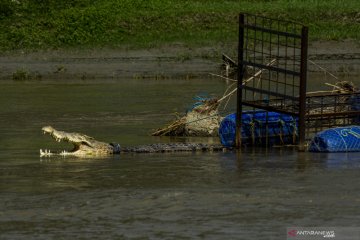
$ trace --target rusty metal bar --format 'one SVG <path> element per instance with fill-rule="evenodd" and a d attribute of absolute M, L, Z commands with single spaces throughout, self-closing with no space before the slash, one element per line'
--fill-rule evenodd
<path fill-rule="evenodd" d="M 296 38 L 301 38 L 301 35 L 291 33 L 280 31 L 278 31 L 266 28 L 255 26 L 257 25 L 246 25 L 246 29 L 247 28 L 254 30 L 258 30 L 263 32 L 275 34 L 276 35 L 289 37 Z"/>
<path fill-rule="evenodd" d="M 243 105 L 256 108 L 261 109 L 268 111 L 276 112 L 286 114 L 293 116 L 299 116 L 297 115 L 299 114 L 290 112 L 287 110 L 277 108 L 279 107 L 274 107 L 272 106 L 259 104 L 256 102 L 243 102 Z"/>
<path fill-rule="evenodd" d="M 295 97 L 279 93 L 275 92 L 276 91 L 260 90 L 256 88 L 247 86 L 243 86 L 243 89 L 251 90 L 251 91 L 260 93 L 264 93 L 274 96 L 278 97 L 282 97 L 283 99 L 298 100 L 298 97 Z"/>
<path fill-rule="evenodd" d="M 244 76 L 244 66 L 243 62 L 244 54 L 244 35 L 245 15 L 240 13 L 239 18 L 239 37 L 238 54 L 238 58 L 237 85 L 237 102 L 236 123 L 236 148 L 240 148 L 241 146 L 241 131 L 242 111 L 242 89 L 242 84 Z"/>
<path fill-rule="evenodd" d="M 281 22 L 289 24 L 299 24 L 295 22 L 294 21 L 282 19 Z M 259 17 L 259 15 L 250 13 L 246 13 L 246 16 L 253 17 Z M 274 20 L 273 18 L 269 17 L 261 16 L 262 19 L 267 20 Z"/>
<path fill-rule="evenodd" d="M 305 123 L 306 113 L 306 97 L 307 85 L 306 87 L 307 79 L 307 65 L 308 43 L 308 28 L 304 26 L 303 25 L 301 36 L 302 34 L 301 43 L 301 57 L 300 74 L 301 72 L 300 81 L 299 106 L 299 151 L 304 151 L 305 149 L 305 133 L 306 127 Z"/>
<path fill-rule="evenodd" d="M 256 67 L 258 68 L 265 69 L 276 72 L 280 73 L 289 74 L 296 76 L 300 76 L 301 74 L 301 72 L 298 72 L 281 68 L 271 66 L 263 64 L 260 64 L 252 62 L 244 61 L 244 65 L 245 64 L 248 66 Z"/>
<path fill-rule="evenodd" d="M 344 116 L 348 117 L 355 116 L 359 116 L 359 111 L 348 111 L 344 112 L 333 112 L 327 113 L 325 112 L 317 114 L 310 114 L 306 115 L 306 119 L 315 120 L 318 118 L 324 117 L 326 118 L 335 117 L 339 117 L 339 119 Z"/>

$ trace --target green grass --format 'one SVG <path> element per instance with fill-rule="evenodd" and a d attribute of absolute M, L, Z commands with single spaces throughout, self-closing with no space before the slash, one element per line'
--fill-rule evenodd
<path fill-rule="evenodd" d="M 17 81 L 34 80 L 41 80 L 42 78 L 41 74 L 38 72 L 31 72 L 28 70 L 24 69 L 20 68 L 22 69 L 18 69 L 13 73 L 12 78 L 13 80 Z"/>
<path fill-rule="evenodd" d="M 206 0 L 78 0 L 71 1 L 58 0 L 1 0 L 0 7 L 0 50 L 65 48 L 70 47 L 126 47 L 141 48 L 156 47 L 163 44 L 179 43 L 193 46 L 218 44 L 237 41 L 237 17 L 239 12 L 255 13 L 270 17 L 286 19 L 301 23 L 310 27 L 310 40 L 332 40 L 349 39 L 360 40 L 360 0 L 236 0 L 232 1 Z"/>

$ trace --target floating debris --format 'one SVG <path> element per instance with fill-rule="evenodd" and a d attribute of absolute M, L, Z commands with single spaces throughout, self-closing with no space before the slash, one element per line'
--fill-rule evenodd
<path fill-rule="evenodd" d="M 197 97 L 198 101 L 194 104 L 192 109 L 186 113 L 186 115 L 174 121 L 168 125 L 153 132 L 151 136 L 218 136 L 218 132 L 219 128 L 222 118 L 219 113 L 219 107 L 220 103 L 226 100 L 228 101 L 231 96 L 237 92 L 237 87 L 233 85 L 230 85 L 221 98 L 211 98 Z M 264 69 L 257 71 L 253 76 L 242 82 L 244 85 L 255 79 L 260 79 Z M 269 66 L 275 64 L 278 60 L 273 59 L 266 65 Z M 234 78 L 230 80 L 237 82 Z M 228 106 L 226 102 L 225 107 Z M 231 86 L 233 88 L 231 91 Z"/>
<path fill-rule="evenodd" d="M 204 98 L 198 97 L 198 101 L 193 105 L 192 109 L 187 112 L 186 115 L 176 120 L 168 125 L 164 127 L 159 129 L 152 133 L 153 136 L 218 136 L 218 130 L 221 120 L 218 110 L 219 103 L 218 99 L 214 98 Z"/>

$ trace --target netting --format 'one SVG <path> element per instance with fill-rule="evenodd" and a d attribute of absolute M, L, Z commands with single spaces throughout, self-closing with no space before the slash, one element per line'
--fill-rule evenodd
<path fill-rule="evenodd" d="M 351 152 L 360 151 L 360 126 L 350 126 L 346 127 L 340 127 L 328 129 L 321 132 L 315 135 L 310 143 L 309 147 L 309 151 L 314 152 Z"/>
<path fill-rule="evenodd" d="M 356 111 L 360 111 L 360 95 L 354 95 L 349 98 L 349 99 L 351 106 L 351 110 Z M 360 114 L 359 114 L 353 118 L 353 124 L 360 124 Z"/>
<path fill-rule="evenodd" d="M 242 114 L 242 121 L 241 136 L 243 145 L 258 145 L 265 146 L 294 144 L 298 141 L 297 134 L 298 121 L 296 118 L 289 115 L 275 112 L 269 112 L 260 110 L 262 111 L 247 111 Z M 235 147 L 236 123 L 236 114 L 234 113 L 225 117 L 220 124 L 219 131 L 220 140 L 223 146 L 228 147 Z"/>

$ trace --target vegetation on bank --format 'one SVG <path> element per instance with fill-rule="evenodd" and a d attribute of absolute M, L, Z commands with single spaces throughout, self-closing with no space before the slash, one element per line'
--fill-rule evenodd
<path fill-rule="evenodd" d="M 360 0 L 227 0 L 222 1 L 208 0 L 77 0 L 70 1 L 64 0 L 0 0 L 0 50 L 64 48 L 69 47 L 119 47 L 123 46 L 134 47 L 155 47 L 162 44 L 182 43 L 190 46 L 219 44 L 219 42 L 235 42 L 237 38 L 237 24 L 239 12 L 255 13 L 274 18 L 286 19 L 301 23 L 310 27 L 310 40 L 328 40 L 351 39 L 360 40 Z"/>

